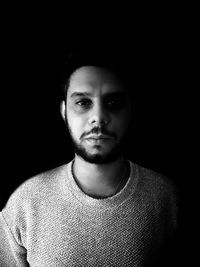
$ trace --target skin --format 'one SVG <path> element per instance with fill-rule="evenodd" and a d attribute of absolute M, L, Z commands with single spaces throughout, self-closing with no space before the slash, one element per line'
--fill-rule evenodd
<path fill-rule="evenodd" d="M 120 181 L 124 178 L 124 182 L 128 178 L 129 174 L 128 164 L 124 157 L 120 146 L 129 126 L 131 115 L 131 106 L 124 88 L 115 75 L 107 70 L 93 66 L 83 66 L 75 71 L 71 76 L 66 100 L 61 103 L 61 114 L 66 123 L 75 147 L 79 147 L 79 151 L 75 152 L 75 158 L 73 168 L 74 175 L 78 184 L 85 193 L 94 197 L 107 197 L 115 194 Z M 90 138 L 91 136 L 97 138 L 97 135 L 102 133 L 104 134 L 103 138 L 98 140 Z"/>

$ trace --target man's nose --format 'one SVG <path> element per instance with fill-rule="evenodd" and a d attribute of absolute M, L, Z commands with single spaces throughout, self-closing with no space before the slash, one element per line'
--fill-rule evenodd
<path fill-rule="evenodd" d="M 110 117 L 108 112 L 102 104 L 98 104 L 94 106 L 91 112 L 89 120 L 89 124 L 92 125 L 98 126 L 107 125 L 110 121 Z"/>

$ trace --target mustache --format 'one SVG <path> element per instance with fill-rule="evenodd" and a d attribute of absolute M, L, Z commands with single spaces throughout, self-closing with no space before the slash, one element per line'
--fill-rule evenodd
<path fill-rule="evenodd" d="M 115 133 L 110 132 L 105 129 L 106 128 L 95 126 L 97 127 L 91 128 L 93 129 L 89 132 L 83 133 L 80 138 L 81 139 L 86 137 L 92 134 L 103 134 L 113 138 L 116 139 L 116 137 Z"/>

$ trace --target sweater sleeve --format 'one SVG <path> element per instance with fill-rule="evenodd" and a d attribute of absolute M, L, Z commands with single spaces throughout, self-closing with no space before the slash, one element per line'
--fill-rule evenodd
<path fill-rule="evenodd" d="M 26 260 L 26 249 L 20 245 L 19 245 L 9 227 L 4 217 L 2 211 L 0 214 L 0 267 L 18 267 L 18 266 L 22 267 L 29 266 Z"/>

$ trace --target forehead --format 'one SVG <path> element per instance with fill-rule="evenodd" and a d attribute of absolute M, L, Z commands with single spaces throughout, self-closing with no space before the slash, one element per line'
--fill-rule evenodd
<path fill-rule="evenodd" d="M 68 89 L 68 94 L 70 95 L 74 93 L 74 91 L 83 92 L 87 91 L 88 92 L 92 94 L 104 94 L 117 92 L 125 90 L 121 83 L 119 78 L 114 73 L 114 72 L 109 71 L 109 70 L 98 67 L 90 66 L 85 66 L 76 70 L 71 76 L 71 77 Z"/>

